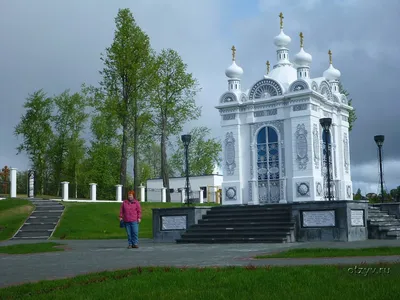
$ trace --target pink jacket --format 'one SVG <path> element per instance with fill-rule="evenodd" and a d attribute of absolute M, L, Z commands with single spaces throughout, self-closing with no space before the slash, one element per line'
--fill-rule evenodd
<path fill-rule="evenodd" d="M 120 214 L 120 218 L 123 218 L 124 222 L 137 222 L 139 218 L 140 220 L 141 218 L 141 209 L 140 202 L 135 199 L 134 199 L 133 203 L 128 200 L 124 200 L 122 204 L 121 203 Z"/>

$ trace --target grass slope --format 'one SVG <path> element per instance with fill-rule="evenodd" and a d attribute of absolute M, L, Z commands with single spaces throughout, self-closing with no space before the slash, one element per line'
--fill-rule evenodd
<path fill-rule="evenodd" d="M 5 200 L 0 200 L 0 240 L 6 240 L 12 237 L 15 233 L 22 225 L 27 218 L 33 210 L 34 206 L 31 202 L 27 200 L 13 199 L 7 199 Z"/>
<path fill-rule="evenodd" d="M 53 238 L 58 239 L 119 239 L 126 238 L 126 234 L 125 229 L 119 227 L 119 211 L 121 203 L 63 203 L 65 206 L 65 210 L 58 226 L 53 234 Z M 146 202 L 141 204 L 142 210 L 142 220 L 139 227 L 139 238 L 152 238 L 152 209 L 157 208 L 181 207 L 182 203 L 154 203 Z"/>
<path fill-rule="evenodd" d="M 400 296 L 400 264 L 384 265 L 386 271 L 378 272 L 382 265 L 368 266 L 371 270 L 376 267 L 378 271 L 374 274 L 370 273 L 366 275 L 349 272 L 348 267 L 326 266 L 276 267 L 257 267 L 250 266 L 242 268 L 238 267 L 216 268 L 142 268 L 113 272 L 105 272 L 56 281 L 45 281 L 0 289 L 0 293 L 4 298 L 23 299 L 32 297 L 36 299 L 116 299 L 175 299 L 276 299 L 381 299 L 396 299 L 396 294 Z"/>
<path fill-rule="evenodd" d="M 291 249 L 289 250 L 277 253 L 261 255 L 254 257 L 258 259 L 279 258 L 305 258 L 328 257 L 343 257 L 366 256 L 381 256 L 396 255 L 400 255 L 400 247 L 376 247 L 374 248 L 348 249 L 322 248 Z"/>
<path fill-rule="evenodd" d="M 11 254 L 22 254 L 41 253 L 46 252 L 65 251 L 63 250 L 65 249 L 58 247 L 63 245 L 62 244 L 51 242 L 43 242 L 45 243 L 23 244 L 18 244 L 5 246 L 1 246 L 0 249 L 0 253 Z"/>

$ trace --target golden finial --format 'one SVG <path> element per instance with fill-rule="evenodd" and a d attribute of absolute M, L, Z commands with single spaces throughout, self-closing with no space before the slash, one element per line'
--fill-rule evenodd
<path fill-rule="evenodd" d="M 331 50 L 328 51 L 329 59 L 329 63 L 332 64 L 332 54 Z"/>
<path fill-rule="evenodd" d="M 282 12 L 281 11 L 279 15 L 280 19 L 280 28 L 283 29 L 283 21 L 284 17 Z"/>
<path fill-rule="evenodd" d="M 267 76 L 269 74 L 270 68 L 270 62 L 268 61 L 266 62 L 267 70 Z"/>
<path fill-rule="evenodd" d="M 300 37 L 300 48 L 303 48 L 303 41 L 304 37 L 302 32 L 301 31 L 299 35 Z"/>
<path fill-rule="evenodd" d="M 231 51 L 232 49 L 232 61 L 235 61 L 236 50 L 235 46 L 232 46 Z"/>

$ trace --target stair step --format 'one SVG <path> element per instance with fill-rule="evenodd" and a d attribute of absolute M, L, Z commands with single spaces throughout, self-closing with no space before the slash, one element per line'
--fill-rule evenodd
<path fill-rule="evenodd" d="M 182 243 L 180 244 L 189 243 L 207 244 L 218 243 L 283 243 L 288 241 L 284 238 L 267 238 L 261 237 L 263 238 L 193 238 L 179 239 L 175 241 L 178 243 Z"/>
<path fill-rule="evenodd" d="M 242 231 L 251 230 L 255 231 L 256 230 L 261 230 L 259 231 L 265 230 L 278 229 L 287 230 L 294 229 L 294 224 L 292 223 L 286 223 L 281 225 L 266 223 L 268 224 L 257 224 L 259 223 L 253 224 L 248 223 L 244 224 L 226 224 L 212 223 L 210 224 L 204 223 L 200 224 L 197 224 L 190 227 L 190 229 L 213 230 L 237 230 Z"/>
<path fill-rule="evenodd" d="M 283 221 L 290 220 L 290 216 L 283 217 L 281 216 L 256 216 L 248 215 L 238 216 L 232 217 L 232 216 L 227 214 L 227 215 L 222 216 L 218 215 L 217 216 L 205 215 L 203 216 L 203 220 L 220 221 L 232 221 L 236 220 L 241 221 L 260 221 L 273 220 L 277 221 L 281 220 Z"/>
<path fill-rule="evenodd" d="M 215 217 L 224 217 L 228 216 L 233 217 L 240 217 L 242 216 L 247 217 L 251 216 L 254 217 L 258 216 L 259 217 L 269 217 L 273 216 L 280 217 L 290 217 L 292 213 L 285 211 L 254 211 L 250 212 L 236 211 L 232 212 L 218 211 L 213 211 L 209 210 L 211 211 L 207 211 L 206 216 Z"/>
<path fill-rule="evenodd" d="M 56 223 L 40 224 L 35 224 L 25 223 L 20 230 L 22 231 L 31 230 L 54 230 Z"/>
<path fill-rule="evenodd" d="M 199 220 L 197 225 L 206 226 L 247 226 L 251 225 L 264 226 L 291 226 L 295 223 L 294 222 L 290 220 L 262 220 L 254 221 L 248 220 L 250 221 L 243 220 L 233 219 L 221 219 L 223 220 L 218 219 L 212 220 L 206 219 L 202 219 L 200 220 Z"/>
<path fill-rule="evenodd" d="M 30 240 L 34 239 L 43 240 L 48 240 L 49 237 L 47 236 L 37 236 L 29 237 L 31 236 L 26 237 L 22 236 L 23 237 L 17 236 L 16 236 L 11 239 L 12 240 Z"/>
<path fill-rule="evenodd" d="M 45 229 L 39 228 L 33 228 L 25 227 L 25 224 L 20 230 L 19 232 L 52 232 L 54 228 Z"/>
<path fill-rule="evenodd" d="M 46 217 L 42 216 L 36 217 L 32 216 L 34 217 L 29 217 L 27 221 L 29 223 L 57 223 L 59 221 L 60 217 L 61 216 L 53 217 Z"/>
<path fill-rule="evenodd" d="M 268 232 L 237 232 L 233 231 L 217 232 L 195 232 L 189 231 L 181 235 L 182 238 L 191 238 L 195 237 L 202 238 L 218 238 L 222 237 L 231 238 L 259 238 L 263 237 L 268 238 L 270 237 L 283 238 L 291 234 L 289 233 L 291 232 L 281 232 L 274 231 Z"/>
<path fill-rule="evenodd" d="M 57 217 L 62 215 L 63 211 L 33 211 L 31 215 L 31 216 L 40 217 Z"/>
<path fill-rule="evenodd" d="M 43 231 L 19 231 L 15 236 L 15 237 L 32 238 L 32 237 L 37 238 L 44 238 L 48 239 L 50 236 L 52 232 L 53 231 L 45 231 L 41 230 Z"/>

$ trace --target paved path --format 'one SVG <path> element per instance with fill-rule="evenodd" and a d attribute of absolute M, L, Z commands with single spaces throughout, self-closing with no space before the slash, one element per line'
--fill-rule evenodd
<path fill-rule="evenodd" d="M 331 258 L 281 259 L 254 260 L 250 258 L 258 254 L 276 252 L 292 248 L 311 248 L 315 247 L 334 248 L 360 248 L 386 246 L 400 246 L 400 240 L 371 240 L 347 243 L 341 242 L 293 243 L 283 244 L 241 244 L 207 245 L 160 243 L 154 243 L 150 240 L 142 240 L 140 249 L 127 249 L 126 240 L 87 240 L 55 241 L 66 245 L 70 249 L 63 252 L 58 252 L 22 255 L 0 255 L 0 287 L 36 281 L 69 277 L 87 273 L 128 268 L 139 266 L 220 266 L 269 265 L 273 266 L 294 265 L 351 264 L 355 265 L 363 263 L 391 262 L 400 261 L 400 256 Z M 24 243 L 28 241 L 1 241 L 0 246 Z"/>

